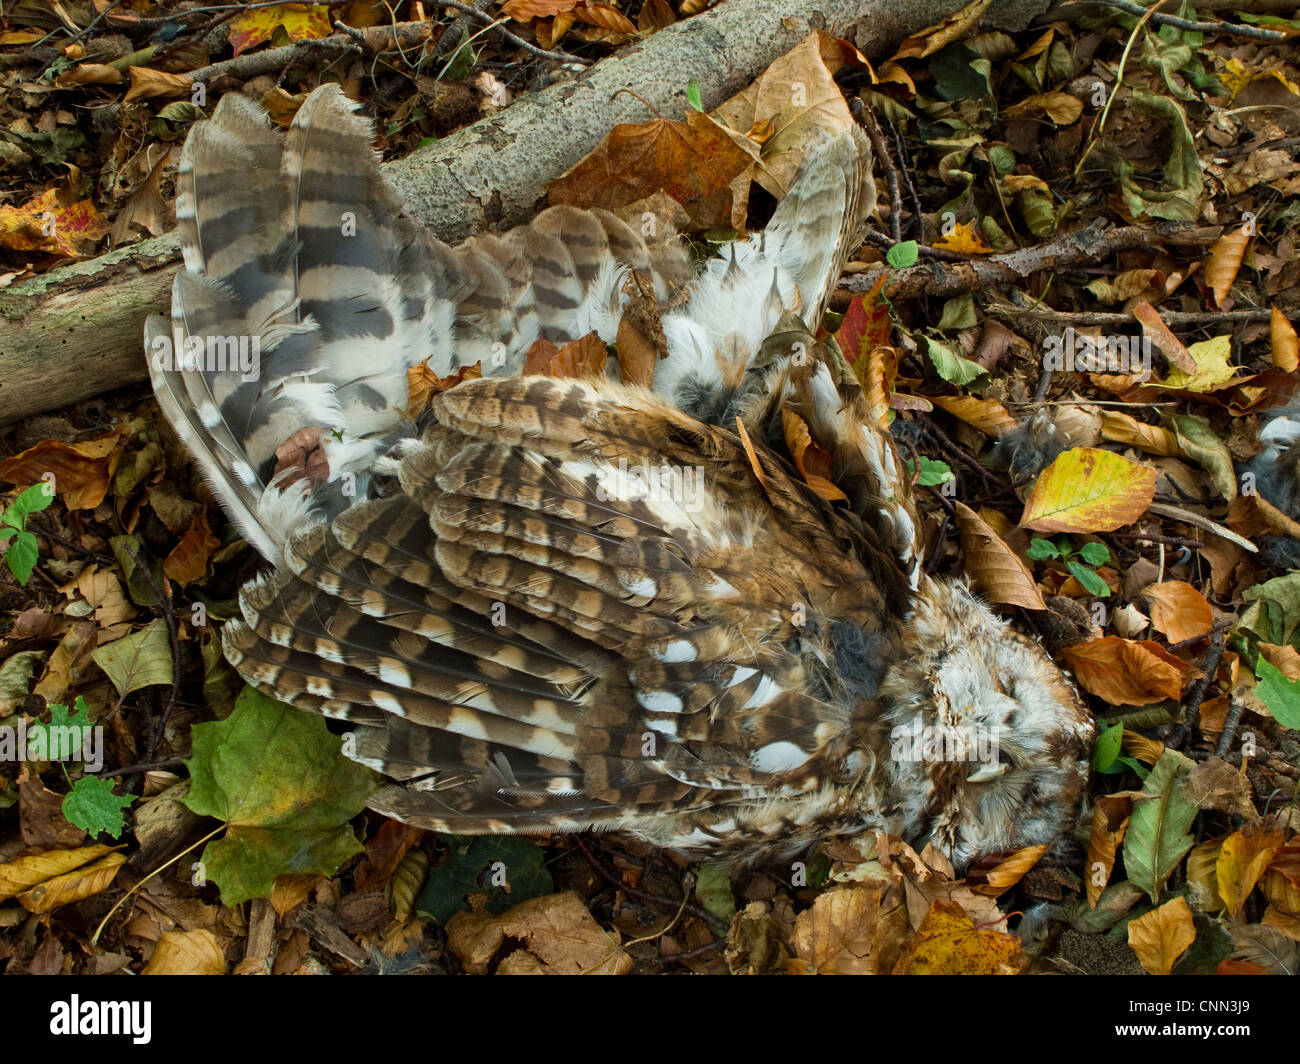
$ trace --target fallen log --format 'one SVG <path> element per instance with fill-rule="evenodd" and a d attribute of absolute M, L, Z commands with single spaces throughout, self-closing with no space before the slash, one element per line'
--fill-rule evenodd
<path fill-rule="evenodd" d="M 685 113 L 687 84 L 696 80 L 705 109 L 712 109 L 749 83 L 815 28 L 851 38 L 868 55 L 880 54 L 906 36 L 963 7 L 960 0 L 727 0 L 712 10 L 676 24 L 600 62 L 574 80 L 525 95 L 499 112 L 384 167 L 411 215 L 445 240 L 456 242 L 477 230 L 524 221 L 537 209 L 547 183 L 586 155 L 615 123 L 647 120 L 646 102 L 670 118 Z M 165 312 L 180 256 L 176 234 L 170 233 L 0 289 L 0 424 L 146 378 L 141 337 L 147 314 Z M 1046 5 L 1036 0 L 1012 0 L 993 6 L 993 25 L 1024 24 Z M 620 89 L 633 88 L 644 103 Z"/>

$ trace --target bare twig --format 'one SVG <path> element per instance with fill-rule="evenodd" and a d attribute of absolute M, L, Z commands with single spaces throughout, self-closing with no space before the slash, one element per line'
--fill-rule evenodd
<path fill-rule="evenodd" d="M 857 95 L 850 98 L 850 108 L 855 118 L 866 132 L 872 144 L 875 155 L 884 173 L 890 200 L 890 234 L 894 243 L 901 242 L 901 196 L 898 172 L 887 148 L 882 132 L 874 114 Z"/>
<path fill-rule="evenodd" d="M 1161 13 L 1156 13 L 1150 16 L 1152 22 L 1190 31 L 1225 35 L 1254 40 L 1287 40 L 1287 34 L 1280 32 L 1242 24 L 1192 20 Z M 1096 0 L 1094 1 L 1133 15 L 1146 15 L 1149 9 L 1143 5 L 1126 0 Z M 1067 6 L 1084 6 L 1071 4 Z"/>
<path fill-rule="evenodd" d="M 438 0 L 441 5 L 460 12 L 464 15 L 488 26 L 507 41 L 538 57 L 550 59 L 566 63 L 579 63 L 585 65 L 589 62 L 564 51 L 543 49 L 506 29 L 502 20 L 494 19 L 486 13 L 456 0 Z"/>
<path fill-rule="evenodd" d="M 1203 666 L 1203 674 L 1190 691 L 1185 704 L 1185 713 L 1183 722 L 1173 728 L 1166 741 L 1166 746 L 1175 749 L 1181 749 L 1198 724 L 1200 708 L 1213 681 L 1225 648 L 1224 632 L 1216 630 L 1212 637 L 1210 647 Z"/>
<path fill-rule="evenodd" d="M 642 891 L 627 885 L 617 873 L 607 867 L 581 836 L 574 836 L 575 842 L 595 871 L 610 884 L 629 896 L 658 908 L 676 911 L 680 908 L 708 924 L 718 935 L 726 936 L 727 925 L 706 910 L 689 902 L 684 903 Z"/>

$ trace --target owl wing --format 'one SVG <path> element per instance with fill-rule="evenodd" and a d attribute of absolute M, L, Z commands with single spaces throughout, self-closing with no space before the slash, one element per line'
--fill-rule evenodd
<path fill-rule="evenodd" d="M 235 92 L 222 96 L 211 120 L 197 124 L 187 138 L 178 175 L 177 214 L 185 265 L 174 282 L 171 326 L 152 318 L 145 331 L 151 376 L 159 402 L 243 536 L 270 560 L 277 560 L 287 533 L 311 516 L 333 516 L 367 491 L 372 463 L 397 439 L 415 430 L 407 414 L 409 369 L 425 361 L 441 376 L 481 360 L 484 375 L 516 373 L 537 336 L 570 340 L 595 329 L 612 342 L 627 269 L 645 269 L 664 298 L 688 274 L 687 256 L 678 241 L 659 240 L 652 255 L 637 233 L 608 212 L 556 206 L 506 237 L 484 237 L 452 250 L 409 219 L 379 170 L 370 125 L 336 86 L 325 85 L 310 94 L 284 137 L 272 130 L 261 107 Z M 277 450 L 303 428 L 316 431 L 326 467 L 308 492 L 276 480 Z"/>
<path fill-rule="evenodd" d="M 354 756 L 403 782 L 380 793 L 374 808 L 413 823 L 448 831 L 553 829 L 632 820 L 676 809 L 813 788 L 860 746 L 876 684 L 901 640 L 897 619 L 906 608 L 907 580 L 896 559 L 842 512 L 814 495 L 760 442 L 752 463 L 738 437 L 682 414 L 640 389 L 542 377 L 466 381 L 435 400 L 436 422 L 400 462 L 400 494 L 362 504 L 289 537 L 285 569 L 247 586 L 240 597 L 244 620 L 225 626 L 226 655 L 249 681 L 294 704 L 355 723 Z"/>

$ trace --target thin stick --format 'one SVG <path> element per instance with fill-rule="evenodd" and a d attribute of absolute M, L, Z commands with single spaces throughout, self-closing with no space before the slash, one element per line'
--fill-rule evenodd
<path fill-rule="evenodd" d="M 1150 15 L 1153 22 L 1184 30 L 1215 34 L 1221 34 L 1256 40 L 1287 40 L 1287 34 L 1273 30 L 1233 23 L 1197 21 L 1161 13 Z M 1098 0 L 1098 2 L 1134 15 L 1141 15 L 1148 12 L 1147 8 L 1130 0 Z"/>

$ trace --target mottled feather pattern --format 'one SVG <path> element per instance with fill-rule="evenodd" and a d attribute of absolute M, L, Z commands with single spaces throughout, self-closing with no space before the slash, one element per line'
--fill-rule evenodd
<path fill-rule="evenodd" d="M 1058 837 L 1081 787 L 1092 725 L 1070 685 L 1037 645 L 1018 635 L 961 586 L 933 581 L 919 567 L 919 522 L 904 466 L 842 358 L 813 339 L 824 304 L 875 200 L 869 148 L 857 130 L 816 143 L 769 225 L 693 274 L 680 241 L 662 232 L 651 242 L 609 212 L 554 206 L 523 227 L 448 249 L 404 218 L 376 167 L 368 127 L 336 88 L 313 92 L 282 141 L 251 103 L 229 94 L 187 142 L 179 190 L 186 269 L 174 290 L 174 337 L 250 331 L 263 339 L 261 376 L 249 383 L 184 367 L 153 374 L 160 403 L 240 529 L 277 567 L 241 590 L 241 617 L 223 628 L 225 654 L 247 680 L 289 703 L 348 723 L 350 755 L 390 777 L 371 808 L 421 827 L 454 833 L 627 830 L 664 847 L 745 858 L 792 854 L 827 835 L 878 828 L 941 846 L 956 860 Z M 518 375 L 532 342 L 616 337 L 631 270 L 649 280 L 669 345 L 649 389 L 617 382 Z M 898 756 L 897 732 L 912 726 L 981 728 L 1004 737 L 1003 754 L 958 755 L 939 764 Z M 830 456 L 844 500 L 825 500 L 792 467 L 781 429 L 788 408 Z M 319 428 L 330 479 L 270 482 L 278 447 L 304 427 Z M 406 369 L 425 360 L 440 377 L 479 361 L 483 375 L 437 395 L 417 430 L 406 414 Z"/>

